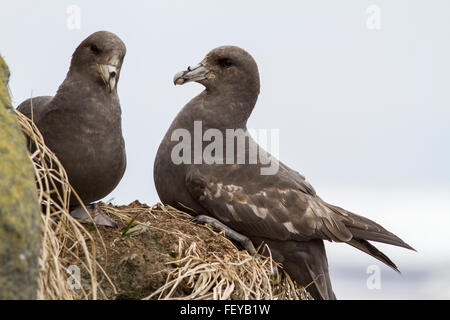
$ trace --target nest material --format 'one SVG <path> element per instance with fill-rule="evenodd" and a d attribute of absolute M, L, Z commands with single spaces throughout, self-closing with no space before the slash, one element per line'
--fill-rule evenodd
<path fill-rule="evenodd" d="M 31 120 L 17 111 L 18 119 L 24 133 L 36 147 L 31 157 L 37 181 L 39 199 L 42 209 L 43 241 L 40 260 L 39 299 L 112 299 L 116 298 L 151 299 L 307 299 L 309 296 L 305 289 L 294 282 L 278 263 L 272 260 L 269 249 L 263 246 L 258 252 L 267 251 L 268 257 L 260 254 L 251 255 L 244 250 L 240 250 L 221 233 L 216 232 L 210 227 L 193 223 L 189 215 L 173 208 L 159 204 L 150 207 L 136 202 L 126 206 L 117 206 L 101 203 L 100 208 L 119 224 L 119 229 L 82 225 L 69 214 L 68 202 L 72 193 L 76 194 L 69 183 L 64 169 L 54 154 L 46 147 L 42 136 Z M 77 279 L 73 273 L 73 264 L 81 273 L 81 283 L 74 283 Z"/>
<path fill-rule="evenodd" d="M 69 215 L 69 202 L 70 196 L 73 191 L 68 181 L 66 172 L 56 156 L 46 146 L 43 138 L 39 131 L 32 121 L 16 110 L 18 121 L 29 142 L 35 146 L 35 150 L 30 156 L 33 165 L 37 183 L 38 199 L 41 205 L 42 215 L 43 237 L 40 258 L 40 271 L 38 299 L 98 299 L 97 277 L 96 246 L 92 244 L 89 248 L 87 244 L 92 238 L 90 233 L 78 222 Z M 72 290 L 68 284 L 71 280 L 72 275 L 68 270 L 69 257 L 75 259 L 78 267 L 83 269 L 91 277 L 91 287 L 80 290 Z"/>
<path fill-rule="evenodd" d="M 131 296 L 148 299 L 307 299 L 308 295 L 304 289 L 291 280 L 289 276 L 271 257 L 267 247 L 261 247 L 260 252 L 267 250 L 269 256 L 251 255 L 246 250 L 239 250 L 234 243 L 208 225 L 199 225 L 193 222 L 191 216 L 174 208 L 157 204 L 150 207 L 136 201 L 130 205 L 117 207 L 109 204 L 100 204 L 101 208 L 119 223 L 123 228 L 116 231 L 116 236 L 111 236 L 111 232 L 104 234 L 105 228 L 101 230 L 107 247 L 112 243 L 118 252 L 109 249 L 108 263 L 113 265 L 110 274 L 117 286 L 119 292 L 124 291 L 122 285 L 115 281 L 117 270 L 131 261 L 135 275 L 131 274 L 132 279 L 139 278 L 139 274 L 149 272 L 149 277 L 161 273 L 163 278 L 156 288 L 143 284 L 147 279 L 140 279 L 132 288 L 141 287 L 140 296 Z M 155 265 L 157 270 L 147 270 L 147 264 Z M 136 251 L 123 249 L 123 247 L 140 247 Z"/>

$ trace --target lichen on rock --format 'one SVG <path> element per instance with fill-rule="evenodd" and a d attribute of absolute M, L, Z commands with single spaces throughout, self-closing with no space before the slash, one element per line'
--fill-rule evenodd
<path fill-rule="evenodd" d="M 39 267 L 38 262 L 41 242 L 40 211 L 32 165 L 26 147 L 26 142 L 11 106 L 8 85 L 10 73 L 5 61 L 0 55 L 0 299 L 35 299 L 37 294 Z"/>

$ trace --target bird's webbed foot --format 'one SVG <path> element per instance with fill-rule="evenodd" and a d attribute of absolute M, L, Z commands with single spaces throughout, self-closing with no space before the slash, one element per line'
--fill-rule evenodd
<path fill-rule="evenodd" d="M 241 234 L 229 227 L 224 224 L 220 221 L 212 217 L 205 215 L 199 215 L 194 217 L 193 221 L 200 224 L 205 223 L 211 225 L 216 228 L 224 231 L 226 236 L 231 239 L 239 243 L 245 249 L 251 254 L 256 253 L 256 250 L 251 240 L 246 236 Z"/>
<path fill-rule="evenodd" d="M 90 204 L 84 205 L 89 212 L 89 214 L 84 210 L 82 206 L 79 206 L 72 210 L 71 209 L 70 215 L 82 223 L 93 223 L 97 225 L 112 227 L 114 228 L 118 227 L 117 223 L 104 213 L 99 207 L 97 203 L 92 203 L 94 204 Z"/>

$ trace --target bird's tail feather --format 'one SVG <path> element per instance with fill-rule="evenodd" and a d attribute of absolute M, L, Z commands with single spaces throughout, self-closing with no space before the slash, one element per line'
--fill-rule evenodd
<path fill-rule="evenodd" d="M 367 240 L 379 242 L 397 246 L 416 251 L 415 249 L 406 243 L 401 239 L 395 235 L 388 231 L 384 229 L 380 231 L 365 230 L 349 227 L 348 229 L 350 230 L 354 238 Z"/>
<path fill-rule="evenodd" d="M 384 228 L 380 225 L 369 219 L 359 215 L 355 214 L 344 209 L 330 204 L 326 203 L 326 206 L 340 216 L 344 224 L 347 228 L 352 234 L 354 238 L 384 243 L 393 245 L 409 249 L 415 251 L 415 249 L 406 243 L 396 235 L 390 232 Z"/>
<path fill-rule="evenodd" d="M 397 267 L 385 254 L 380 251 L 374 246 L 364 239 L 352 238 L 350 241 L 346 242 L 348 244 L 368 254 L 387 265 L 396 271 L 400 273 L 399 269 Z"/>

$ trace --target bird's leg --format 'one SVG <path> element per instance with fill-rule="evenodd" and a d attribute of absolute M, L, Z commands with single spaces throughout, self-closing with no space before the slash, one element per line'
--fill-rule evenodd
<path fill-rule="evenodd" d="M 70 215 L 76 219 L 80 220 L 83 223 L 93 223 L 97 225 L 107 226 L 115 228 L 118 227 L 117 223 L 115 222 L 102 211 L 99 207 L 97 203 L 92 203 L 94 204 L 89 204 L 85 205 L 86 209 L 89 211 L 89 215 L 82 206 L 79 206 L 72 210 L 71 209 Z"/>
<path fill-rule="evenodd" d="M 194 217 L 193 221 L 197 223 L 206 223 L 211 225 L 216 228 L 224 231 L 226 236 L 234 240 L 240 244 L 251 254 L 256 253 L 256 250 L 251 240 L 246 236 L 241 234 L 227 226 L 218 220 L 212 217 L 205 215 L 199 215 Z"/>
<path fill-rule="evenodd" d="M 241 234 L 214 218 L 206 215 L 199 215 L 194 217 L 193 221 L 197 223 L 204 223 L 209 224 L 216 228 L 224 231 L 226 236 L 239 243 L 245 249 L 251 254 L 256 253 L 256 250 L 251 240 L 246 236 Z M 273 266 L 272 271 L 272 276 L 276 277 L 278 274 L 278 270 L 276 266 Z M 262 258 L 259 255 L 258 258 Z"/>

